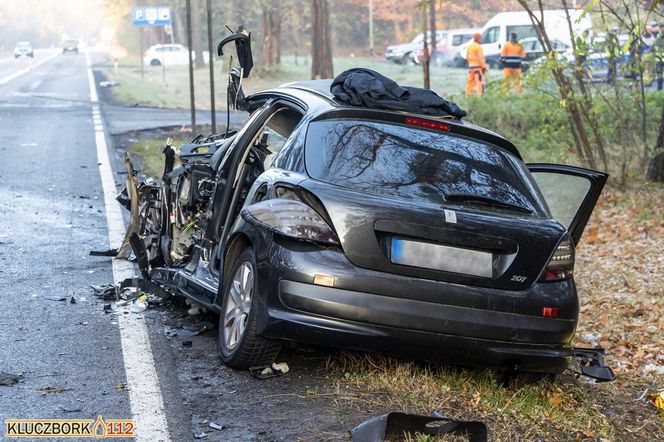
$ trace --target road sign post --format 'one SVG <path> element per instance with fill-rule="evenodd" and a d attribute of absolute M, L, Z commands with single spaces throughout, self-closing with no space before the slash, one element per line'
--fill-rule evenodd
<path fill-rule="evenodd" d="M 190 95 L 191 117 L 191 128 L 192 132 L 196 132 L 196 120 L 195 103 L 194 88 L 193 67 L 192 50 L 191 52 L 192 44 L 191 10 L 191 0 L 186 0 L 186 17 L 187 35 L 187 39 L 189 66 L 189 79 Z"/>
<path fill-rule="evenodd" d="M 172 21 L 171 10 L 169 6 L 140 6 L 132 8 L 131 15 L 132 25 L 139 28 L 140 40 L 140 54 L 141 78 L 144 79 L 143 43 L 143 27 L 150 27 L 161 26 L 166 27 L 172 25 Z M 165 83 L 165 64 L 166 54 L 161 61 L 162 67 L 162 82 Z"/>
<path fill-rule="evenodd" d="M 211 0 L 207 0 L 207 32 L 208 36 L 209 68 L 210 83 L 211 123 L 212 133 L 216 133 L 216 121 L 215 98 L 214 71 L 213 63 L 214 55 L 213 48 L 212 15 Z"/>

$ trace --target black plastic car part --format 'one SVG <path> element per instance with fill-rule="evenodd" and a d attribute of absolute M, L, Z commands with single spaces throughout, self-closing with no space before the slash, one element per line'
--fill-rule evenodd
<path fill-rule="evenodd" d="M 397 412 L 393 412 L 369 419 L 351 430 L 352 442 L 383 442 L 387 436 L 403 437 L 405 433 L 415 434 L 417 433 L 432 436 L 438 436 L 449 434 L 467 437 L 470 442 L 486 442 L 488 437 L 488 429 L 484 423 L 477 421 L 460 421 L 447 418 L 435 412 L 430 416 L 415 415 Z"/>
<path fill-rule="evenodd" d="M 574 372 L 591 378 L 598 382 L 606 382 L 615 380 L 615 375 L 610 367 L 607 366 L 604 359 L 605 351 L 603 348 L 579 348 L 573 347 L 572 352 L 573 358 L 570 365 L 570 369 Z"/>

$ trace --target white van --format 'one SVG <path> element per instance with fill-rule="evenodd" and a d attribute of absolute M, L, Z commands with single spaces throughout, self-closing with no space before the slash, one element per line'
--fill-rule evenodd
<path fill-rule="evenodd" d="M 513 32 L 517 34 L 517 39 L 521 40 L 533 37 L 537 38 L 537 33 L 527 12 L 523 11 L 505 12 L 497 14 L 484 25 L 481 31 L 481 42 L 487 62 L 493 67 L 497 66 L 503 44 L 509 39 L 509 35 Z M 546 10 L 544 14 L 544 24 L 550 38 L 571 47 L 572 39 L 566 17 L 565 10 Z M 582 10 L 573 10 L 569 9 L 574 35 L 579 35 L 585 30 L 592 30 L 592 21 L 590 15 Z M 470 41 L 461 47 L 455 60 L 455 66 L 465 65 L 467 51 Z M 539 12 L 535 15 L 539 17 Z"/>

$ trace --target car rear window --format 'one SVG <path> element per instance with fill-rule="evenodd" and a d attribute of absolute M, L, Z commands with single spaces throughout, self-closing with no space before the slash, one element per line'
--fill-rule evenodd
<path fill-rule="evenodd" d="M 507 152 L 495 146 L 476 140 L 440 132 L 387 122 L 344 119 L 331 119 L 311 123 L 308 129 L 305 156 L 307 172 L 312 178 L 367 193 L 437 204 L 471 205 L 476 206 L 479 200 L 472 202 L 472 197 L 463 201 L 458 198 L 446 198 L 446 195 L 474 195 L 504 202 L 534 212 L 541 213 L 541 204 L 531 176 L 523 164 Z"/>

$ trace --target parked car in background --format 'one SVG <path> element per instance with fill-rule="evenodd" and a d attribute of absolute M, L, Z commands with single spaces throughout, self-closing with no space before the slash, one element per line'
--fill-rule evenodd
<path fill-rule="evenodd" d="M 597 34 L 591 41 L 591 50 L 584 63 L 584 69 L 588 79 L 594 82 L 602 82 L 607 80 L 609 60 L 605 45 L 605 34 Z M 559 60 L 569 65 L 568 74 L 572 75 L 572 67 L 575 63 L 575 57 L 572 48 L 565 45 L 559 41 Z M 538 51 L 533 49 L 534 59 L 525 66 L 533 68 L 545 61 L 544 53 L 541 49 L 538 41 L 537 45 Z M 617 60 L 617 73 L 618 79 L 624 75 L 624 69 L 626 64 L 630 59 L 629 53 L 621 53 Z M 629 39 L 629 34 L 620 34 L 618 37 L 618 47 L 625 48 Z M 531 56 L 527 58 L 531 61 Z"/>
<path fill-rule="evenodd" d="M 479 30 L 472 28 L 462 28 L 460 29 L 456 29 L 444 30 L 442 38 L 437 39 L 435 59 L 431 61 L 436 65 L 439 66 L 451 65 L 453 63 L 454 57 L 464 43 L 472 39 L 473 34 Z M 421 46 L 414 54 L 414 59 L 417 64 L 422 62 L 423 47 Z"/>
<path fill-rule="evenodd" d="M 529 37 L 518 41 L 524 48 L 526 52 L 526 56 L 525 63 L 523 63 L 523 69 L 524 71 L 528 69 L 532 61 L 539 59 L 545 55 L 545 52 L 538 38 L 536 37 Z M 559 53 L 564 53 L 570 50 L 570 46 L 557 39 L 550 40 L 554 50 Z"/>
<path fill-rule="evenodd" d="M 153 66 L 157 66 L 164 65 L 168 66 L 181 65 L 188 65 L 188 59 L 187 48 L 181 44 L 156 44 L 147 49 L 144 56 L 144 63 Z M 195 61 L 195 52 L 192 51 L 192 56 Z"/>
<path fill-rule="evenodd" d="M 65 40 L 62 45 L 62 52 L 63 54 L 72 53 L 78 54 L 79 53 L 78 46 L 78 41 L 76 40 L 68 39 L 70 40 Z"/>
<path fill-rule="evenodd" d="M 447 31 L 446 37 L 442 43 L 437 45 L 437 58 L 434 60 L 437 66 L 451 65 L 455 56 L 463 45 L 472 39 L 474 33 L 478 32 L 480 29 L 472 28 L 462 28 L 460 29 L 452 29 Z"/>
<path fill-rule="evenodd" d="M 415 53 L 422 50 L 423 46 L 423 33 L 419 33 L 412 41 L 407 43 L 389 46 L 386 49 L 384 55 L 387 60 L 400 64 L 414 64 L 418 62 L 415 58 Z M 441 30 L 436 32 L 436 41 L 442 41 L 445 35 L 445 31 Z M 428 31 L 427 38 L 431 35 Z"/>
<path fill-rule="evenodd" d="M 16 43 L 14 50 L 14 58 L 25 57 L 29 57 L 34 58 L 34 53 L 33 48 L 30 42 L 26 41 L 21 41 Z"/>
<path fill-rule="evenodd" d="M 537 38 L 537 33 L 527 12 L 505 12 L 497 14 L 484 25 L 481 32 L 481 42 L 487 63 L 494 67 L 499 67 L 500 53 L 505 42 L 509 39 L 509 35 L 514 32 L 520 41 L 529 38 Z M 546 10 L 544 14 L 544 24 L 550 38 L 555 39 L 571 47 L 572 38 L 567 21 L 565 10 Z M 592 30 L 592 17 L 582 9 L 569 11 L 572 22 L 573 33 L 579 36 L 585 30 Z M 455 66 L 465 66 L 467 50 L 469 42 L 461 47 L 454 61 Z"/>

